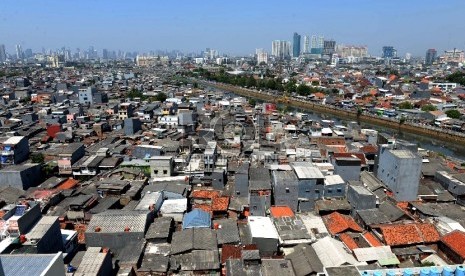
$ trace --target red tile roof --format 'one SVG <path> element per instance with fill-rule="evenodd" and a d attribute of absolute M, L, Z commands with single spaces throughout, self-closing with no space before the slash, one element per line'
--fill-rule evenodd
<path fill-rule="evenodd" d="M 456 230 L 452 232 L 447 234 L 441 238 L 442 243 L 446 245 L 449 248 L 455 253 L 460 256 L 460 257 L 465 259 L 465 232 L 459 231 L 460 230 Z"/>
<path fill-rule="evenodd" d="M 215 190 L 194 190 L 193 192 L 192 190 L 191 197 L 194 198 L 211 199 L 215 198 L 220 196 L 220 192 Z"/>
<path fill-rule="evenodd" d="M 366 232 L 363 236 L 368 243 L 373 247 L 376 247 L 383 246 L 383 245 L 374 235 L 369 232 Z"/>
<path fill-rule="evenodd" d="M 272 216 L 276 218 L 283 217 L 294 217 L 294 213 L 290 207 L 286 206 L 274 206 L 270 207 L 270 212 Z"/>
<path fill-rule="evenodd" d="M 383 235 L 385 241 L 387 245 L 393 246 L 414 244 L 423 243 L 433 243 L 439 241 L 440 236 L 434 225 L 426 223 L 423 224 L 417 223 L 413 224 L 402 224 L 381 226 L 380 228 Z"/>
<path fill-rule="evenodd" d="M 334 212 L 330 214 L 322 217 L 325 224 L 329 232 L 333 235 L 334 235 L 350 230 L 357 232 L 362 232 L 363 230 L 362 229 L 351 217 L 343 215 L 337 212 Z"/>
<path fill-rule="evenodd" d="M 339 237 L 342 242 L 351 250 L 358 248 L 360 248 L 359 247 L 356 242 L 349 234 L 345 233 L 344 233 L 339 236 Z"/>
<path fill-rule="evenodd" d="M 227 196 L 223 196 L 221 197 L 217 197 L 213 198 L 212 203 L 212 207 L 210 208 L 214 211 L 227 211 L 227 210 L 229 206 L 229 197 Z"/>

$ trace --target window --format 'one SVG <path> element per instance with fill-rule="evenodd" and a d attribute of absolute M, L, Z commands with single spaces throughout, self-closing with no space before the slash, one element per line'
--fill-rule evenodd
<path fill-rule="evenodd" d="M 332 188 L 328 188 L 327 192 L 330 193 L 332 193 Z"/>
<path fill-rule="evenodd" d="M 290 192 L 289 188 L 286 188 L 286 193 L 290 193 Z"/>
<path fill-rule="evenodd" d="M 307 193 L 309 193 L 311 191 L 308 189 L 304 191 Z"/>
<path fill-rule="evenodd" d="M 318 194 L 321 192 L 319 190 L 315 190 L 315 193 Z"/>
<path fill-rule="evenodd" d="M 337 192 L 340 193 L 342 192 L 342 188 L 337 188 Z"/>
<path fill-rule="evenodd" d="M 154 170 L 154 174 L 158 175 L 158 170 Z"/>
<path fill-rule="evenodd" d="M 167 174 L 167 170 L 163 170 L 163 174 L 166 175 Z"/>
<path fill-rule="evenodd" d="M 236 191 L 236 195 L 240 195 L 240 191 Z"/>
<path fill-rule="evenodd" d="M 253 210 L 257 210 L 257 206 L 253 206 Z"/>

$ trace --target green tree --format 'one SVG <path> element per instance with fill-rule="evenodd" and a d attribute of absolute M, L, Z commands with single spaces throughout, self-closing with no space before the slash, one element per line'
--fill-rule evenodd
<path fill-rule="evenodd" d="M 167 96 L 164 92 L 160 92 L 155 96 L 155 100 L 158 101 L 163 102 L 168 98 Z"/>
<path fill-rule="evenodd" d="M 465 72 L 461 72 L 457 71 L 458 72 L 455 72 L 446 77 L 446 80 L 450 82 L 453 82 L 458 83 L 462 85 L 465 85 Z"/>
<path fill-rule="evenodd" d="M 252 98 L 251 97 L 248 101 L 248 102 L 251 106 L 255 106 L 256 104 L 256 100 Z"/>
<path fill-rule="evenodd" d="M 302 96 L 308 96 L 311 92 L 311 91 L 310 87 L 304 84 L 302 84 L 297 87 L 297 93 Z"/>
<path fill-rule="evenodd" d="M 250 76 L 248 79 L 247 77 L 246 86 L 251 87 L 255 87 L 257 86 L 257 82 L 253 76 Z"/>
<path fill-rule="evenodd" d="M 422 105 L 421 110 L 426 112 L 433 111 L 437 110 L 437 107 L 431 104 L 427 104 L 423 106 Z"/>
<path fill-rule="evenodd" d="M 32 163 L 38 163 L 43 164 L 45 160 L 45 158 L 43 154 L 41 153 L 35 153 L 31 155 L 31 159 Z"/>
<path fill-rule="evenodd" d="M 399 109 L 413 109 L 413 105 L 410 102 L 407 101 L 400 103 L 398 106 Z"/>
<path fill-rule="evenodd" d="M 298 89 L 297 88 L 296 84 L 294 80 L 290 80 L 292 81 L 287 82 L 284 87 L 284 90 L 288 92 L 294 92 Z"/>
<path fill-rule="evenodd" d="M 448 117 L 450 118 L 457 119 L 458 119 L 463 115 L 460 113 L 461 112 L 455 109 L 451 109 L 453 110 L 449 110 L 445 112 Z"/>

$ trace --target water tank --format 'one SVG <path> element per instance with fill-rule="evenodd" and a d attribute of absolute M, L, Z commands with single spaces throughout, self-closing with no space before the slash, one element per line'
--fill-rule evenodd
<path fill-rule="evenodd" d="M 364 275 L 370 275 L 370 273 L 366 271 L 365 271 L 361 274 Z"/>
<path fill-rule="evenodd" d="M 430 276 L 440 276 L 441 274 L 438 268 L 434 267 L 432 267 L 430 271 Z"/>
<path fill-rule="evenodd" d="M 396 276 L 396 275 L 395 271 L 388 271 L 386 274 L 386 276 Z"/>
<path fill-rule="evenodd" d="M 461 265 L 456 267 L 455 276 L 465 276 L 465 267 Z"/>
<path fill-rule="evenodd" d="M 430 276 L 430 269 L 428 268 L 422 268 L 420 271 L 420 276 Z"/>
<path fill-rule="evenodd" d="M 444 267 L 442 273 L 443 276 L 452 276 L 454 275 L 453 271 L 454 272 L 452 268 L 448 267 Z"/>
<path fill-rule="evenodd" d="M 383 273 L 380 271 L 375 271 L 373 274 L 373 276 L 383 276 Z"/>
<path fill-rule="evenodd" d="M 413 271 L 412 270 L 407 268 L 407 270 L 406 268 L 403 272 L 403 276 L 412 276 L 413 275 Z"/>

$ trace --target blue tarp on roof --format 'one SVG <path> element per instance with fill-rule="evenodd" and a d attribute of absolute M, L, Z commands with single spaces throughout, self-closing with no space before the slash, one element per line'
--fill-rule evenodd
<path fill-rule="evenodd" d="M 183 229 L 196 228 L 210 228 L 211 226 L 211 214 L 200 209 L 195 209 L 190 212 L 185 214 L 183 219 L 182 226 Z"/>

